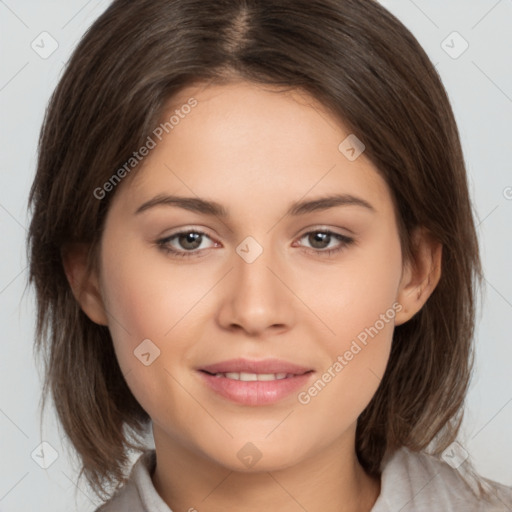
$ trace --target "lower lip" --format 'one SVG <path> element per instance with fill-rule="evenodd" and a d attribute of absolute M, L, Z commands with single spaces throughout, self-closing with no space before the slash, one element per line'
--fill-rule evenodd
<path fill-rule="evenodd" d="M 204 381 L 211 389 L 226 398 L 237 403 L 247 405 L 264 405 L 274 403 L 282 399 L 304 387 L 313 374 L 313 372 L 286 378 L 269 381 L 242 381 L 211 375 L 200 370 L 199 372 Z"/>

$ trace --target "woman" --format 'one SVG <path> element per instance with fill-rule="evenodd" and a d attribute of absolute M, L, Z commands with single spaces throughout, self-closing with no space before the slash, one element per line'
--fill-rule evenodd
<path fill-rule="evenodd" d="M 80 42 L 52 99 L 42 132 L 38 168 L 30 198 L 34 213 L 30 229 L 31 275 L 38 297 L 38 345 L 49 353 L 44 392 L 53 395 L 59 418 L 82 461 L 82 472 L 96 491 L 110 501 L 100 510 L 316 510 L 379 512 L 401 510 L 498 510 L 512 501 L 510 489 L 475 477 L 457 439 L 471 367 L 475 285 L 481 281 L 481 266 L 460 141 L 449 101 L 433 66 L 415 39 L 397 19 L 373 1 L 117 1 L 99 18 Z M 127 479 L 130 449 L 143 452 Z M 156 449 L 143 442 L 150 425 Z"/>

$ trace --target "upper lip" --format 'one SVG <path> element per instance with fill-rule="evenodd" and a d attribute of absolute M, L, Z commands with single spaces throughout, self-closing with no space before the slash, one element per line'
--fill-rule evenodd
<path fill-rule="evenodd" d="M 270 374 L 283 373 L 301 375 L 313 369 L 282 360 L 276 359 L 252 360 L 240 358 L 223 361 L 200 367 L 199 370 L 205 371 L 213 374 L 217 373 L 240 372 L 260 374 Z"/>

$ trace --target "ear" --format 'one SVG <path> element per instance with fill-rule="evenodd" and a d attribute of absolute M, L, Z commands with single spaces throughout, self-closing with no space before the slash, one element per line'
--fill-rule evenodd
<path fill-rule="evenodd" d="M 87 267 L 89 247 L 87 244 L 79 243 L 65 245 L 61 252 L 61 256 L 65 273 L 75 298 L 86 315 L 94 322 L 101 325 L 108 325 L 106 311 L 100 289 L 98 276 L 96 270 L 88 271 Z"/>
<path fill-rule="evenodd" d="M 405 263 L 397 297 L 397 302 L 402 305 L 402 309 L 395 315 L 395 325 L 399 325 L 405 323 L 417 313 L 423 306 L 434 290 L 438 283 L 441 276 L 442 244 L 434 238 L 428 230 L 423 227 L 418 227 L 413 234 L 413 255 L 412 260 Z"/>

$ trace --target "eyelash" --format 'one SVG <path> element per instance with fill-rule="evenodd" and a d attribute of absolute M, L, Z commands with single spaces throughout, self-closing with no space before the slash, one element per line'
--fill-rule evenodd
<path fill-rule="evenodd" d="M 317 249 L 305 248 L 307 252 L 318 254 L 328 257 L 332 256 L 340 252 L 355 242 L 354 239 L 327 229 L 324 230 L 318 229 L 304 233 L 299 239 L 299 240 L 311 234 L 321 233 L 333 237 L 342 243 L 341 245 L 334 249 Z M 168 237 L 156 241 L 156 245 L 167 254 L 178 257 L 197 257 L 201 250 L 187 251 L 179 251 L 172 248 L 168 245 L 170 241 L 180 236 L 193 233 L 210 238 L 208 234 L 202 231 L 191 229 L 175 233 Z"/>

